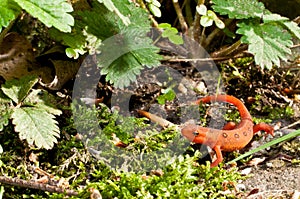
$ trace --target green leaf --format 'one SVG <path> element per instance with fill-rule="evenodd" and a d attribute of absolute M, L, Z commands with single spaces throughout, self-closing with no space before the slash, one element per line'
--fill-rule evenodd
<path fill-rule="evenodd" d="M 172 27 L 165 29 L 162 34 L 162 37 L 167 37 L 167 38 L 173 35 L 175 35 L 179 32 L 178 31 L 176 28 Z"/>
<path fill-rule="evenodd" d="M 16 108 L 12 115 L 12 121 L 15 126 L 15 131 L 19 132 L 19 136 L 21 140 L 25 139 L 29 144 L 35 144 L 39 148 L 51 149 L 57 141 L 56 137 L 59 137 L 59 128 L 56 121 L 54 120 L 54 116 L 50 114 L 45 110 L 33 107 L 24 107 L 20 108 Z"/>
<path fill-rule="evenodd" d="M 13 2 L 8 0 L 0 0 L 0 6 L 1 4 L 0 11 L 0 32 L 2 31 L 2 27 L 7 27 L 11 21 L 13 21 L 20 12 L 20 8 Z"/>
<path fill-rule="evenodd" d="M 286 21 L 281 23 L 289 30 L 289 32 L 295 36 L 300 40 L 300 28 L 297 23 L 296 23 L 292 21 Z"/>
<path fill-rule="evenodd" d="M 170 88 L 166 89 L 163 93 L 165 94 L 158 96 L 157 100 L 159 104 L 165 104 L 166 101 L 171 101 L 175 99 L 176 95 L 175 91 L 173 89 Z"/>
<path fill-rule="evenodd" d="M 99 3 L 103 3 L 106 8 L 111 12 L 115 12 L 120 18 L 125 25 L 128 26 L 130 23 L 130 19 L 122 14 L 119 10 L 114 4 L 113 1 L 109 0 L 98 0 Z"/>
<path fill-rule="evenodd" d="M 214 5 L 212 6 L 214 10 L 215 11 L 223 15 L 228 15 L 230 19 L 231 18 L 241 19 L 256 18 L 261 18 L 265 10 L 264 4 L 255 0 L 213 0 Z"/>
<path fill-rule="evenodd" d="M 65 53 L 66 51 L 66 55 L 70 58 L 72 58 L 77 59 L 79 57 L 79 53 L 75 52 L 77 51 L 72 48 L 66 48 Z"/>
<path fill-rule="evenodd" d="M 207 7 L 203 4 L 196 6 L 196 11 L 197 11 L 199 15 L 206 15 L 207 13 Z"/>
<path fill-rule="evenodd" d="M 20 8 L 21 7 L 28 12 L 28 13 L 37 18 L 48 27 L 52 27 L 53 26 L 63 32 L 71 32 L 71 28 L 74 24 L 74 18 L 69 14 L 68 13 L 73 11 L 72 5 L 66 2 L 68 1 L 64 0 L 50 0 L 52 1 L 46 0 L 12 0 L 19 4 Z"/>
<path fill-rule="evenodd" d="M 66 33 L 56 30 L 58 29 L 52 28 L 49 31 L 50 36 L 56 41 L 60 42 L 65 45 L 70 47 L 65 50 L 68 57 L 76 59 L 79 55 L 80 53 L 81 55 L 84 54 L 86 52 L 85 48 L 87 45 L 88 40 L 81 30 L 83 29 L 76 24 L 71 33 Z"/>
<path fill-rule="evenodd" d="M 213 22 L 213 19 L 210 17 L 206 15 L 202 16 L 201 16 L 200 20 L 200 24 L 204 27 L 207 27 L 212 26 Z"/>
<path fill-rule="evenodd" d="M 24 100 L 24 106 L 28 105 L 29 106 L 34 106 L 44 110 L 51 114 L 56 115 L 61 115 L 62 113 L 62 111 L 56 108 L 54 104 L 56 103 L 56 100 L 54 96 L 46 91 L 47 90 L 37 89 L 33 89 L 29 94 Z"/>
<path fill-rule="evenodd" d="M 167 29 L 167 28 L 171 28 L 171 25 L 167 23 L 160 23 L 158 26 L 158 28 Z"/>
<path fill-rule="evenodd" d="M 290 48 L 293 44 L 291 40 L 291 35 L 282 28 L 282 27 L 275 24 L 267 23 L 269 24 L 247 23 L 243 22 L 238 24 L 239 28 L 236 32 L 243 35 L 241 39 L 242 43 L 246 43 L 249 44 L 248 51 L 254 55 L 255 62 L 263 68 L 265 67 L 269 69 L 272 67 L 272 63 L 278 66 L 280 65 L 280 59 L 286 60 L 288 54 L 292 53 L 291 52 Z"/>
<path fill-rule="evenodd" d="M 224 29 L 225 27 L 225 25 L 223 21 L 218 18 L 217 18 L 214 20 L 217 27 L 221 29 Z"/>
<path fill-rule="evenodd" d="M 38 81 L 38 77 L 36 76 L 25 76 L 17 80 L 15 79 L 7 81 L 3 84 L 1 88 L 4 94 L 8 96 L 11 99 L 17 104 L 18 104 L 23 101 L 23 99 L 27 96 L 29 92 L 32 88 Z"/>
<path fill-rule="evenodd" d="M 152 4 L 156 6 L 157 7 L 161 7 L 161 3 L 157 0 L 152 0 Z"/>
<path fill-rule="evenodd" d="M 80 15 L 83 19 L 82 23 L 89 28 L 87 29 L 87 33 L 95 35 L 98 38 L 102 40 L 102 44 L 98 50 L 102 54 L 97 55 L 98 65 L 101 69 L 101 74 L 106 75 L 106 80 L 111 82 L 117 87 L 122 88 L 130 84 L 130 82 L 135 81 L 136 77 L 145 66 L 152 67 L 159 65 L 160 63 L 161 56 L 157 54 L 160 50 L 152 44 L 152 41 L 147 35 L 151 28 L 147 13 L 143 10 L 134 6 L 127 1 L 123 0 L 118 2 L 123 4 L 121 5 L 115 3 L 122 13 L 127 14 L 130 18 L 131 23 L 129 26 L 125 26 L 118 17 L 107 11 L 107 9 L 103 9 L 102 5 L 93 4 L 93 10 L 81 12 Z"/>
<path fill-rule="evenodd" d="M 266 23 L 270 23 L 275 22 L 284 27 L 288 29 L 288 31 L 299 39 L 300 39 L 300 28 L 297 23 L 294 22 L 289 20 L 288 18 L 280 16 L 281 15 L 271 13 L 268 11 L 263 17 L 263 21 Z"/>
<path fill-rule="evenodd" d="M 149 9 L 154 16 L 157 17 L 161 17 L 161 15 L 162 15 L 160 10 L 159 7 L 158 7 L 153 4 L 149 4 Z"/>
<path fill-rule="evenodd" d="M 184 42 L 181 36 L 179 35 L 172 35 L 168 37 L 171 42 L 175 44 L 180 45 L 184 43 Z"/>
<path fill-rule="evenodd" d="M 8 125 L 9 124 L 9 120 L 11 116 L 12 112 L 11 103 L 13 102 L 8 98 L 7 98 L 1 90 L 0 92 L 0 131 L 2 131 L 4 127 Z"/>

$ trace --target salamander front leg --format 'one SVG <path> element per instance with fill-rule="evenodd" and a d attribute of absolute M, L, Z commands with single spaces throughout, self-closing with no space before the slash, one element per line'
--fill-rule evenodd
<path fill-rule="evenodd" d="M 236 125 L 237 127 L 236 123 L 232 122 L 228 122 L 228 123 L 224 125 L 223 130 L 231 130 L 235 129 Z"/>
<path fill-rule="evenodd" d="M 217 159 L 213 162 L 211 163 L 211 167 L 215 167 L 216 166 L 221 162 L 222 162 L 223 158 L 222 153 L 220 147 L 221 146 L 216 146 L 212 149 L 216 152 Z"/>

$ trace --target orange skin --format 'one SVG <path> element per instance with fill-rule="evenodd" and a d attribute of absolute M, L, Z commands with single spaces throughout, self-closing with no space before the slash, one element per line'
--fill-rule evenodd
<path fill-rule="evenodd" d="M 226 95 L 217 95 L 215 96 L 208 96 L 200 99 L 195 102 L 196 104 L 212 102 L 216 101 L 221 102 L 227 102 L 236 106 L 240 114 L 241 118 L 241 122 L 237 124 L 230 122 L 224 126 L 222 130 L 199 126 L 191 124 L 184 126 L 181 130 L 182 135 L 192 142 L 200 144 L 204 144 L 212 148 L 216 153 L 217 159 L 211 163 L 211 167 L 217 166 L 223 159 L 221 151 L 229 152 L 242 149 L 252 140 L 254 134 L 259 131 L 262 130 L 269 134 L 274 135 L 274 131 L 273 127 L 263 123 L 258 124 L 254 125 L 250 114 L 244 104 L 238 99 L 232 96 Z M 160 122 L 157 118 L 151 119 L 152 114 L 144 111 L 137 111 L 141 114 L 147 117 L 151 120 L 160 124 L 163 122 L 166 123 L 166 120 L 162 119 L 162 117 Z"/>

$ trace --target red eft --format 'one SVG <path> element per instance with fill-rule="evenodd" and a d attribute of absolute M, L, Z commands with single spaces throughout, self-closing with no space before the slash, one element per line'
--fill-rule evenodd
<path fill-rule="evenodd" d="M 251 116 L 244 104 L 238 99 L 232 96 L 228 95 L 218 95 L 214 96 L 208 96 L 200 99 L 195 102 L 196 104 L 214 102 L 227 102 L 236 106 L 240 114 L 241 119 L 240 123 L 236 125 L 234 122 L 230 122 L 224 126 L 222 130 L 199 126 L 193 124 L 189 124 L 181 128 L 182 135 L 192 142 L 206 145 L 212 148 L 216 153 L 217 159 L 211 163 L 211 167 L 217 166 L 223 159 L 221 151 L 229 152 L 242 149 L 252 140 L 254 134 L 259 131 L 262 130 L 269 134 L 274 135 L 274 131 L 273 127 L 264 123 L 254 124 Z M 145 116 L 151 120 L 158 123 L 162 126 L 173 124 L 166 120 L 155 115 L 144 111 L 139 110 L 138 113 Z"/>

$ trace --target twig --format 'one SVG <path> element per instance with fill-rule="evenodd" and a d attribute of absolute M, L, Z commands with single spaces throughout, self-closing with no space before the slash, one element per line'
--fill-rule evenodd
<path fill-rule="evenodd" d="M 236 50 L 237 50 L 240 45 L 241 45 L 241 41 L 239 40 L 233 44 L 232 45 L 228 47 L 215 52 L 210 55 L 213 57 L 219 57 L 228 55 L 232 53 Z"/>
<path fill-rule="evenodd" d="M 210 58 L 191 58 L 193 59 L 185 58 L 176 58 L 165 56 L 164 57 L 164 61 L 175 62 L 184 62 L 197 61 L 201 62 L 214 61 L 225 61 L 225 60 L 237 58 L 243 57 L 246 55 L 243 53 L 248 53 L 246 52 L 233 56 L 216 57 Z M 252 56 L 254 55 L 250 54 L 248 54 Z"/>
<path fill-rule="evenodd" d="M 187 32 L 188 28 L 187 24 L 182 13 L 182 11 L 178 2 L 178 0 L 173 0 L 173 5 L 179 20 L 179 22 L 181 26 L 182 33 L 185 34 Z"/>
<path fill-rule="evenodd" d="M 8 184 L 14 186 L 16 186 L 28 188 L 41 190 L 50 192 L 55 193 L 66 193 L 64 194 L 71 196 L 75 196 L 79 194 L 76 191 L 52 185 L 40 183 L 33 181 L 29 181 L 21 179 L 16 178 L 12 178 L 4 176 L 0 176 L 0 183 Z"/>
<path fill-rule="evenodd" d="M 288 129 L 299 124 L 300 124 L 300 120 L 299 120 L 291 124 L 289 124 L 289 125 L 282 128 L 281 127 L 281 131 L 283 129 Z"/>

